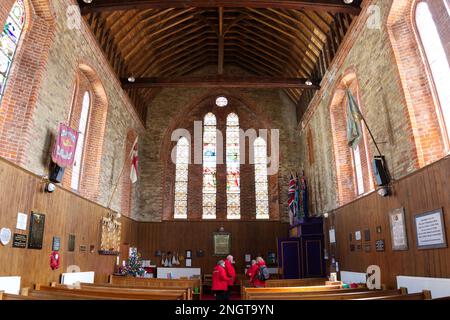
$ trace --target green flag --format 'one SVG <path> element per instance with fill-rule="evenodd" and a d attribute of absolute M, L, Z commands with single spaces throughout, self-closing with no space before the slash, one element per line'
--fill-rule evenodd
<path fill-rule="evenodd" d="M 357 147 L 362 137 L 362 133 L 361 124 L 362 116 L 357 103 L 350 90 L 346 88 L 347 102 L 348 106 L 347 111 L 347 137 L 348 145 L 354 149 Z"/>

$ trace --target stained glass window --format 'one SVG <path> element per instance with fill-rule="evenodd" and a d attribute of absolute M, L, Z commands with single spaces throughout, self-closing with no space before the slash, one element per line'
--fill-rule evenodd
<path fill-rule="evenodd" d="M 214 114 L 208 113 L 204 119 L 203 146 L 203 219 L 216 219 L 216 185 L 217 164 L 216 160 L 217 154 L 217 145 L 216 118 Z"/>
<path fill-rule="evenodd" d="M 86 91 L 83 98 L 81 114 L 80 116 L 79 129 L 78 128 L 79 133 L 74 162 L 72 169 L 71 186 L 72 190 L 79 190 L 79 184 L 81 176 L 81 172 L 82 160 L 85 142 L 86 133 L 89 114 L 90 104 L 90 94 Z"/>
<path fill-rule="evenodd" d="M 189 144 L 188 140 L 184 137 L 179 139 L 177 144 L 176 155 L 176 165 L 175 188 L 175 193 L 174 216 L 175 219 L 187 219 L 188 192 L 188 171 L 189 161 L 190 155 Z"/>
<path fill-rule="evenodd" d="M 9 14 L 0 37 L 0 103 L 2 99 L 8 77 L 16 51 L 24 25 L 25 19 L 25 10 L 23 0 L 17 0 Z"/>
<path fill-rule="evenodd" d="M 240 158 L 239 117 L 234 113 L 230 113 L 227 118 L 226 141 L 226 156 L 227 178 L 227 182 L 226 186 L 227 190 L 227 219 L 240 219 Z"/>
<path fill-rule="evenodd" d="M 256 219 L 269 219 L 269 200 L 268 185 L 267 162 L 267 146 L 266 142 L 263 138 L 259 137 L 254 142 L 255 181 L 256 214 Z"/>

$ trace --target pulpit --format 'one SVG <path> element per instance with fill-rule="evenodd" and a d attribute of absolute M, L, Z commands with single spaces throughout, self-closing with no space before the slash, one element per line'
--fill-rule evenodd
<path fill-rule="evenodd" d="M 278 239 L 278 258 L 279 267 L 282 273 L 282 278 L 287 279 L 309 278 L 326 277 L 326 272 L 324 254 L 323 218 L 306 218 L 290 228 L 289 238 L 284 238 Z"/>

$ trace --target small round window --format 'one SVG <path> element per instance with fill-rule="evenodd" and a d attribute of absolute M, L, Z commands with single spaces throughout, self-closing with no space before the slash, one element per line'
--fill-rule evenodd
<path fill-rule="evenodd" d="M 219 107 L 226 107 L 228 104 L 228 99 L 225 97 L 221 96 L 216 99 L 216 105 Z"/>

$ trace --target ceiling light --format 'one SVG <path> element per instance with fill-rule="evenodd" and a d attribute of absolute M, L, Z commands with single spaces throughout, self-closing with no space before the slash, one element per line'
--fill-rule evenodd
<path fill-rule="evenodd" d="M 353 3 L 353 0 L 344 0 L 344 3 L 349 4 Z"/>
<path fill-rule="evenodd" d="M 92 3 L 92 0 L 84 0 L 82 1 L 88 4 Z"/>
<path fill-rule="evenodd" d="M 308 86 L 312 86 L 313 85 L 312 81 L 308 80 L 304 83 Z"/>
<path fill-rule="evenodd" d="M 131 77 L 128 78 L 128 81 L 132 83 L 133 83 L 137 80 L 135 78 L 131 76 Z"/>
<path fill-rule="evenodd" d="M 219 107 L 226 107 L 228 104 L 228 99 L 225 97 L 221 96 L 216 99 L 216 105 Z"/>
<path fill-rule="evenodd" d="M 388 187 L 382 187 L 377 190 L 378 195 L 382 196 L 380 197 L 385 197 L 389 196 L 389 192 Z"/>

